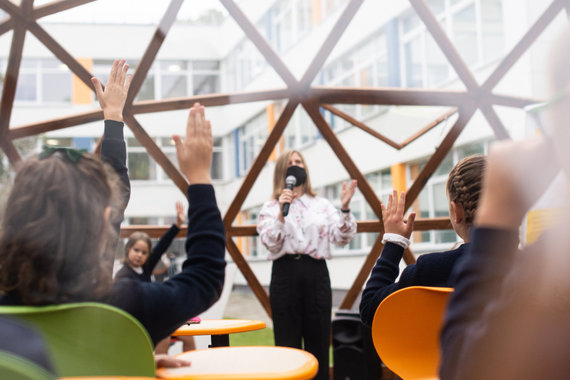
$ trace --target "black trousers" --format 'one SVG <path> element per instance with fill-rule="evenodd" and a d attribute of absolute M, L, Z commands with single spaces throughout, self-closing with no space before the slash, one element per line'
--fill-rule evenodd
<path fill-rule="evenodd" d="M 325 260 L 317 260 L 305 255 L 287 255 L 273 262 L 270 289 L 270 301 L 273 317 L 275 345 L 304 349 L 316 357 L 319 363 L 319 370 L 315 379 L 329 380 L 329 354 L 331 319 L 332 297 L 330 281 L 328 270 Z"/>

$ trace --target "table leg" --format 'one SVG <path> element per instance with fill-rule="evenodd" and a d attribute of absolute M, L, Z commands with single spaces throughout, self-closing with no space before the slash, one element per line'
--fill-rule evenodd
<path fill-rule="evenodd" d="M 221 335 L 211 335 L 211 343 L 210 347 L 220 347 L 229 346 L 229 334 L 223 334 Z"/>

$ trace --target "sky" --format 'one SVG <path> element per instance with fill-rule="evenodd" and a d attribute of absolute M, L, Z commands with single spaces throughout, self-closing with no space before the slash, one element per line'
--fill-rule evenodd
<path fill-rule="evenodd" d="M 45 18 L 45 21 L 69 22 L 120 23 L 155 24 L 159 22 L 170 3 L 170 0 L 97 0 L 95 1 Z M 178 15 L 178 19 L 195 19 L 205 11 L 212 8 L 217 9 L 226 13 L 219 0 L 184 0 Z M 33 3 L 37 6 L 54 0 L 37 0 Z"/>

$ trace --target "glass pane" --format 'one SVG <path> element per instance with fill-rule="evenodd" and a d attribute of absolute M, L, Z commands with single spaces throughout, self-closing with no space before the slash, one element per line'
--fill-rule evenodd
<path fill-rule="evenodd" d="M 37 99 L 36 88 L 36 74 L 22 74 L 21 72 L 18 78 L 16 93 L 15 96 L 15 101 L 34 101 Z"/>
<path fill-rule="evenodd" d="M 193 70 L 218 70 L 220 66 L 220 65 L 219 61 L 192 61 L 192 66 Z"/>
<path fill-rule="evenodd" d="M 215 75 L 193 75 L 193 95 L 210 94 L 219 92 L 219 76 Z"/>
<path fill-rule="evenodd" d="M 187 68 L 187 62 L 183 60 L 167 60 L 163 61 L 160 61 L 159 63 L 161 71 L 166 71 L 174 73 L 177 72 L 188 69 Z"/>
<path fill-rule="evenodd" d="M 502 5 L 500 0 L 481 0 L 481 15 L 482 29 L 483 59 L 487 62 L 502 55 L 504 51 L 503 11 L 502 10 Z"/>
<path fill-rule="evenodd" d="M 137 95 L 136 99 L 140 101 L 141 100 L 154 100 L 155 96 L 155 88 L 154 75 L 150 75 L 145 78 L 145 79 L 138 94 Z"/>
<path fill-rule="evenodd" d="M 478 63 L 477 44 L 477 38 L 475 6 L 474 3 L 453 16 L 453 40 L 456 48 L 468 66 Z"/>
<path fill-rule="evenodd" d="M 42 77 L 42 100 L 48 102 L 71 102 L 72 83 L 71 74 L 69 73 L 55 73 L 53 74 L 44 74 Z"/>
<path fill-rule="evenodd" d="M 436 16 L 444 11 L 445 7 L 445 0 L 427 0 L 428 5 L 431 10 Z"/>
<path fill-rule="evenodd" d="M 457 236 L 454 230 L 445 230 L 443 231 L 435 231 L 435 243 L 452 243 L 457 241 Z"/>
<path fill-rule="evenodd" d="M 433 189 L 434 205 L 435 217 L 445 217 L 449 216 L 449 203 L 446 195 L 446 191 L 445 182 L 434 184 Z"/>
<path fill-rule="evenodd" d="M 142 147 L 142 144 L 135 138 L 128 137 L 126 140 L 128 148 L 129 147 Z"/>
<path fill-rule="evenodd" d="M 407 17 L 403 19 L 403 29 L 404 33 L 408 32 L 422 24 L 419 18 L 416 13 L 412 13 Z"/>
<path fill-rule="evenodd" d="M 187 95 L 187 80 L 185 76 L 175 75 L 162 75 L 162 80 L 161 87 L 162 85 L 161 93 L 161 97 L 164 99 L 168 98 L 183 97 Z"/>
<path fill-rule="evenodd" d="M 459 160 L 463 159 L 463 158 L 477 154 L 483 155 L 484 153 L 484 148 L 483 144 L 469 144 L 471 145 L 464 146 L 457 150 Z"/>
<path fill-rule="evenodd" d="M 211 170 L 211 175 L 212 179 L 216 179 L 218 180 L 223 179 L 223 156 L 222 152 L 213 152 Z"/>
<path fill-rule="evenodd" d="M 404 51 L 405 57 L 405 61 L 406 83 L 407 87 L 422 87 L 423 83 L 422 78 L 422 73 L 421 40 L 419 36 L 405 44 Z"/>
<path fill-rule="evenodd" d="M 433 38 L 430 34 L 426 34 L 426 55 L 427 73 L 428 87 L 435 87 L 448 78 L 449 74 L 449 67 L 446 58 Z"/>
<path fill-rule="evenodd" d="M 140 152 L 133 152 L 128 154 L 128 165 L 129 175 L 132 180 L 152 180 L 156 179 L 156 166 L 147 153 Z"/>
<path fill-rule="evenodd" d="M 447 176 L 453 167 L 453 152 L 450 151 L 446 156 L 434 173 L 435 176 L 439 176 L 443 175 Z"/>

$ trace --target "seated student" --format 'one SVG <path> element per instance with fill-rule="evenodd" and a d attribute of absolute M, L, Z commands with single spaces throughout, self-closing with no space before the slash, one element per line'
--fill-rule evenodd
<path fill-rule="evenodd" d="M 212 137 L 210 123 L 205 119 L 203 107 L 196 103 L 190 110 L 184 142 L 179 136 L 174 136 L 179 167 L 190 183 L 187 193 L 189 202 L 186 247 L 187 258 L 180 273 L 163 283 L 151 283 L 122 279 L 113 282 L 108 262 L 113 258 L 118 234 L 117 221 L 126 205 L 120 199 L 119 177 L 128 184 L 122 113 L 130 81 L 124 60 L 114 62 L 107 85 L 104 90 L 98 80 L 93 79 L 105 120 L 105 129 L 101 151 L 101 157 L 113 166 L 108 165 L 93 155 L 63 148 L 47 150 L 29 159 L 18 168 L 0 227 L 0 290 L 6 293 L 0 297 L 0 305 L 41 305 L 88 301 L 101 302 L 113 305 L 128 312 L 141 322 L 155 344 L 188 320 L 209 308 L 220 297 L 225 275 L 225 242 L 224 227 L 211 183 Z"/>
<path fill-rule="evenodd" d="M 388 206 L 382 205 L 382 209 L 385 233 L 383 240 L 385 245 L 367 283 L 362 295 L 360 306 L 361 319 L 366 326 L 371 326 L 376 310 L 383 299 L 397 290 L 411 286 L 452 286 L 450 275 L 456 263 L 463 255 L 469 244 L 469 239 L 468 231 L 473 221 L 478 202 L 486 160 L 484 156 L 474 155 L 463 159 L 455 165 L 448 176 L 447 185 L 447 193 L 451 223 L 455 231 L 465 243 L 450 251 L 431 253 L 420 256 L 416 264 L 408 265 L 401 274 L 399 282 L 395 282 L 399 272 L 399 264 L 412 233 L 415 213 L 409 215 L 407 222 L 404 222 L 405 193 L 403 191 L 399 200 L 396 190 L 389 197 Z"/>
<path fill-rule="evenodd" d="M 561 168 L 566 178 L 570 173 L 570 129 L 568 125 L 570 105 L 570 29 L 567 29 L 555 46 L 552 62 L 549 72 L 553 99 L 545 110 L 546 134 L 523 140 L 498 143 L 490 150 L 480 205 L 471 236 L 472 245 L 454 274 L 456 281 L 455 291 L 450 300 L 441 337 L 441 352 L 440 379 L 462 380 L 467 379 L 570 379 L 570 277 L 567 272 L 570 265 L 570 222 L 567 199 L 562 222 L 541 234 L 537 241 L 519 250 L 519 229 L 527 212 L 538 199 Z"/>
<path fill-rule="evenodd" d="M 178 233 L 184 221 L 184 210 L 181 202 L 176 202 L 176 220 L 169 229 L 160 239 L 153 249 L 151 239 L 147 233 L 138 231 L 134 232 L 130 235 L 124 248 L 124 257 L 122 261 L 123 265 L 115 275 L 115 279 L 126 278 L 130 278 L 145 282 L 151 282 L 151 276 L 156 266 Z"/>

